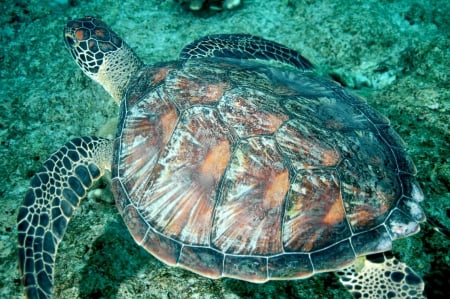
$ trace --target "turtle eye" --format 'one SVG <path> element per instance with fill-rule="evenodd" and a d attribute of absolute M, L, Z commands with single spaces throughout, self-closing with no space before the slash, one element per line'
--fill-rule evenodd
<path fill-rule="evenodd" d="M 75 43 L 74 37 L 73 39 L 71 36 L 67 36 L 66 35 L 65 40 L 68 46 L 72 47 Z"/>

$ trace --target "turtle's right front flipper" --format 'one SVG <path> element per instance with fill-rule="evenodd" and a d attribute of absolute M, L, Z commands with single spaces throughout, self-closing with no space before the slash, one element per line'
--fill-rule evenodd
<path fill-rule="evenodd" d="M 19 265 L 20 273 L 25 289 L 26 297 L 31 298 L 51 298 L 53 289 L 53 272 L 57 248 L 66 230 L 69 221 L 75 209 L 85 196 L 87 191 L 104 173 L 109 168 L 112 157 L 112 142 L 106 139 L 94 137 L 75 138 L 66 144 L 50 157 L 32 179 L 30 187 L 19 210 L 18 219 Z"/>
<path fill-rule="evenodd" d="M 255 36 L 247 34 L 218 34 L 216 35 L 209 35 L 199 39 L 184 47 L 180 54 L 180 61 L 184 62 L 189 59 L 193 59 L 213 57 L 218 58 L 230 58 L 240 60 L 246 60 L 259 59 L 269 61 L 277 61 L 294 67 L 303 71 L 312 70 L 314 65 L 296 51 L 288 48 L 281 44 Z"/>

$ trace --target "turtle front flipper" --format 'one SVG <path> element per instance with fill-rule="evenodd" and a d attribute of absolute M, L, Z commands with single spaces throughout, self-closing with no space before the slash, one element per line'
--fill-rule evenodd
<path fill-rule="evenodd" d="M 190 59 L 214 57 L 219 58 L 248 59 L 259 59 L 276 61 L 293 66 L 301 70 L 309 70 L 313 69 L 313 65 L 304 57 L 296 51 L 278 43 L 255 36 L 246 34 L 219 34 L 206 36 L 193 42 L 185 47 L 180 54 L 180 60 L 183 61 Z"/>
<path fill-rule="evenodd" d="M 112 158 L 112 142 L 106 139 L 94 137 L 75 138 L 66 144 L 51 156 L 34 176 L 19 211 L 18 218 L 18 231 L 19 269 L 27 298 L 51 298 L 52 294 L 55 259 L 58 246 L 61 241 L 74 210 L 85 196 L 87 191 L 110 167 L 110 162 Z"/>
<path fill-rule="evenodd" d="M 351 266 L 336 272 L 339 277 L 341 282 L 355 298 L 367 298 L 371 299 L 384 298 L 413 298 L 422 299 L 426 298 L 424 294 L 424 282 L 412 269 L 392 256 L 388 256 L 385 252 L 366 256 L 362 256 L 358 258 L 355 264 Z"/>

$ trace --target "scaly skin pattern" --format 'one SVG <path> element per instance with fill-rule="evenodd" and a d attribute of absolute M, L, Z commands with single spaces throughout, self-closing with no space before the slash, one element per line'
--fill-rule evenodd
<path fill-rule="evenodd" d="M 47 160 L 33 177 L 18 214 L 19 267 L 27 298 L 50 298 L 52 294 L 55 259 L 58 246 L 62 239 L 70 219 L 75 209 L 86 195 L 86 191 L 104 174 L 105 170 L 109 169 L 112 152 L 112 144 L 109 140 L 93 137 L 75 138 L 62 147 Z"/>

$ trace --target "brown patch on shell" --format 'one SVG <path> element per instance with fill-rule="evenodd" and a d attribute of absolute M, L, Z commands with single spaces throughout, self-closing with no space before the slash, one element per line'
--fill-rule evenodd
<path fill-rule="evenodd" d="M 330 245 L 351 235 L 351 233 L 348 227 L 336 173 L 332 171 L 317 171 L 301 172 L 292 184 L 291 192 L 287 198 L 283 229 L 283 243 L 286 250 L 290 252 L 309 252 Z"/>
<path fill-rule="evenodd" d="M 325 225 L 333 225 L 336 223 L 340 222 L 344 219 L 345 215 L 345 211 L 342 204 L 342 200 L 340 199 L 332 203 L 332 204 L 322 221 Z"/>
<path fill-rule="evenodd" d="M 221 99 L 225 91 L 230 88 L 230 84 L 226 81 L 218 81 L 219 78 L 215 77 L 210 78 L 206 76 L 207 77 L 196 76 L 194 69 L 192 74 L 187 73 L 188 70 L 184 70 L 184 72 L 180 71 L 172 75 L 175 75 L 169 79 L 165 87 L 167 91 L 174 98 L 179 100 L 177 102 L 181 110 L 187 109 L 193 105 L 206 104 L 212 104 Z"/>
<path fill-rule="evenodd" d="M 288 171 L 284 166 L 273 139 L 262 137 L 258 137 L 244 142 L 236 149 L 229 169 L 223 183 L 223 188 L 220 201 L 217 203 L 214 218 L 214 225 L 212 235 L 212 243 L 223 252 L 231 252 L 235 254 L 264 254 L 278 253 L 283 250 L 281 240 L 281 220 L 283 202 L 289 186 L 289 178 Z"/>
<path fill-rule="evenodd" d="M 169 73 L 177 66 L 173 63 L 165 63 L 146 67 L 130 84 L 131 88 L 128 89 L 125 96 L 126 100 L 127 107 L 132 107 L 140 99 L 153 88 L 154 88 L 160 83 L 165 80 Z"/>
<path fill-rule="evenodd" d="M 345 145 L 340 147 L 343 156 L 351 157 L 342 161 L 337 168 L 340 174 L 342 196 L 349 222 L 354 232 L 361 232 L 378 225 L 384 221 L 387 214 L 393 207 L 401 195 L 402 187 L 396 170 L 397 166 L 391 150 L 385 143 L 381 142 L 380 137 L 375 133 L 368 131 L 356 131 L 348 135 L 346 141 Z"/>
<path fill-rule="evenodd" d="M 330 167 L 338 164 L 341 158 L 339 153 L 329 144 L 325 141 L 321 140 L 321 136 L 306 124 L 304 125 L 295 120 L 289 121 L 279 129 L 276 135 L 277 141 L 290 158 L 295 169 L 307 169 L 321 167 Z"/>
<path fill-rule="evenodd" d="M 264 94 L 259 92 L 244 90 L 240 90 L 227 94 L 219 104 L 218 109 L 222 116 L 230 126 L 234 128 L 239 137 L 246 137 L 265 134 L 273 134 L 288 118 L 282 108 L 277 101 L 268 94 Z"/>
<path fill-rule="evenodd" d="M 210 232 L 212 228 L 212 221 L 216 195 L 219 189 L 218 185 L 230 157 L 230 134 L 218 118 L 214 110 L 203 107 L 197 107 L 185 112 L 182 116 L 155 168 L 149 178 L 151 185 L 146 190 L 139 203 L 140 209 L 144 216 L 153 227 L 166 236 L 170 236 L 187 244 L 209 245 Z"/>
<path fill-rule="evenodd" d="M 200 180 L 203 181 L 207 180 L 208 181 L 211 179 L 218 182 L 223 174 L 228 164 L 231 154 L 230 144 L 228 140 L 222 140 L 209 150 L 202 165 L 201 164 L 199 168 L 199 172 Z"/>
<path fill-rule="evenodd" d="M 132 198 L 139 199 L 143 197 L 146 191 L 152 184 L 151 175 L 160 155 L 166 146 L 175 127 L 178 118 L 175 106 L 168 101 L 159 98 L 156 93 L 151 96 L 149 95 L 146 99 L 139 102 L 128 110 L 127 118 L 120 136 L 127 146 L 119 148 L 120 152 L 119 156 L 121 160 L 119 164 L 119 173 L 126 188 L 129 191 Z"/>

